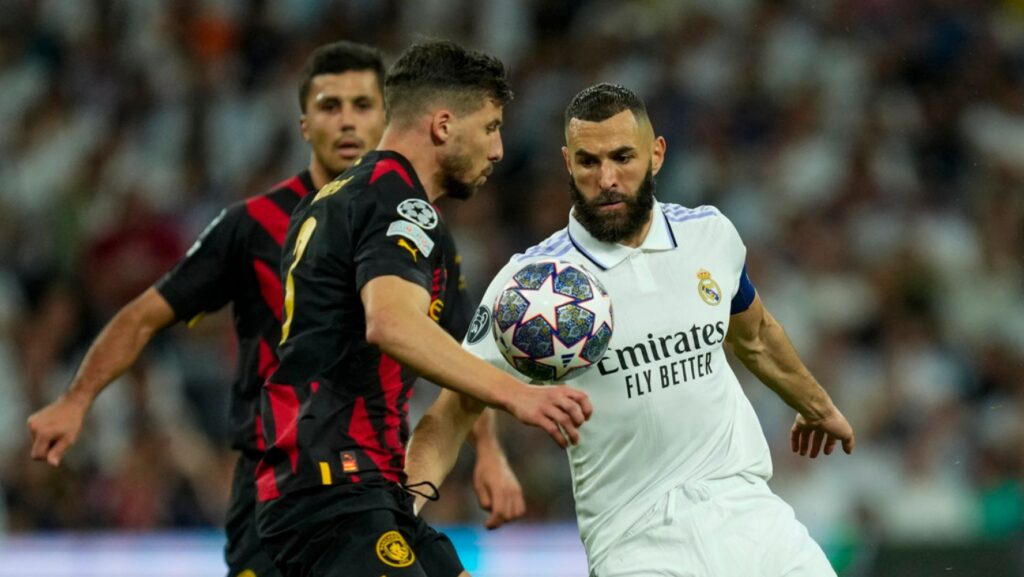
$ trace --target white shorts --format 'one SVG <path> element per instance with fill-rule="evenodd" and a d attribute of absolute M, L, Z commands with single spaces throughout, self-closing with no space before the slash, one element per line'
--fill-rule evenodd
<path fill-rule="evenodd" d="M 763 480 L 752 481 L 737 477 L 725 480 L 689 484 L 673 489 L 647 512 L 619 539 L 606 556 L 591 568 L 591 577 L 836 577 L 835 573 L 821 549 L 795 517 L 792 508 L 772 492 Z"/>

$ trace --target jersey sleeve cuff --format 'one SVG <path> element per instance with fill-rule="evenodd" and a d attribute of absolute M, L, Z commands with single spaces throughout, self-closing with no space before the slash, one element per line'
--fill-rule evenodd
<path fill-rule="evenodd" d="M 376 262 L 376 263 L 365 265 L 360 267 L 357 273 L 356 284 L 357 295 L 367 283 L 375 278 L 383 276 L 396 276 L 420 286 L 429 292 L 432 287 L 432 280 L 422 271 L 405 266 L 399 263 L 383 262 Z"/>
<path fill-rule="evenodd" d="M 740 274 L 737 291 L 731 302 L 730 314 L 733 315 L 744 312 L 749 308 L 756 295 L 756 290 L 748 276 L 746 263 L 743 268 Z"/>

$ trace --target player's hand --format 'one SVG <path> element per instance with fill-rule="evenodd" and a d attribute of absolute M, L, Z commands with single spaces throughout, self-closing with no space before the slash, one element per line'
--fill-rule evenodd
<path fill-rule="evenodd" d="M 525 512 L 525 502 L 521 485 L 504 456 L 499 453 L 477 451 L 473 480 L 473 485 L 481 508 L 491 513 L 485 522 L 486 529 L 496 529 L 505 523 L 521 517 Z"/>
<path fill-rule="evenodd" d="M 510 403 L 509 412 L 522 423 L 542 428 L 563 448 L 579 442 L 578 428 L 589 418 L 592 412 L 592 407 L 586 394 L 581 391 L 562 385 L 537 386 L 533 385 L 526 385 L 521 393 L 514 395 Z"/>
<path fill-rule="evenodd" d="M 837 442 L 841 441 L 844 452 L 850 454 L 854 450 L 855 442 L 855 436 L 852 427 L 839 410 L 833 407 L 832 411 L 822 419 L 815 421 L 810 421 L 799 413 L 791 430 L 790 438 L 792 451 L 802 456 L 808 456 L 813 459 L 817 457 L 822 448 L 825 455 L 830 455 L 833 451 Z"/>
<path fill-rule="evenodd" d="M 28 429 L 32 439 L 31 457 L 35 460 L 46 460 L 51 466 L 57 466 L 66 452 L 77 439 L 89 406 L 87 402 L 67 395 L 63 395 L 57 400 L 30 416 L 27 422 Z"/>

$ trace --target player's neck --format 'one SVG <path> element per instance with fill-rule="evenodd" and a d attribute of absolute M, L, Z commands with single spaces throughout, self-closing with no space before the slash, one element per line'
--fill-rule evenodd
<path fill-rule="evenodd" d="M 400 130 L 389 127 L 385 132 L 377 148 L 379 150 L 386 150 L 399 153 L 411 164 L 420 182 L 423 186 L 429 201 L 432 203 L 445 194 L 444 190 L 438 185 L 436 176 L 440 170 L 436 158 L 433 144 L 428 141 L 424 142 L 420 135 L 413 131 Z"/>
<path fill-rule="evenodd" d="M 627 238 L 620 240 L 619 244 L 632 248 L 637 248 L 641 246 L 645 240 L 650 230 L 653 219 L 653 209 L 649 214 L 647 220 L 637 233 Z"/>
<path fill-rule="evenodd" d="M 316 160 L 314 155 L 308 168 L 315 190 L 319 190 L 338 176 L 338 175 L 329 170 Z"/>

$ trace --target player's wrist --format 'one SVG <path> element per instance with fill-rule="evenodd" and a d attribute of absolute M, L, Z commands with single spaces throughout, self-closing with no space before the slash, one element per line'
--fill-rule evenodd
<path fill-rule="evenodd" d="M 63 395 L 65 402 L 79 409 L 83 412 L 87 411 L 94 400 L 96 395 L 82 388 L 72 388 L 65 392 Z"/>
<path fill-rule="evenodd" d="M 528 386 L 520 381 L 509 376 L 502 379 L 494 390 L 495 400 L 493 406 L 506 412 L 518 418 L 518 401 L 526 395 L 528 391 Z"/>
<path fill-rule="evenodd" d="M 481 435 L 473 438 L 473 445 L 476 452 L 476 457 L 477 463 L 484 462 L 503 462 L 506 458 L 500 444 L 493 435 Z"/>
<path fill-rule="evenodd" d="M 837 410 L 835 406 L 826 394 L 823 399 L 818 399 L 810 403 L 800 412 L 809 425 L 817 425 L 827 421 L 835 414 Z"/>

